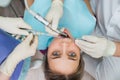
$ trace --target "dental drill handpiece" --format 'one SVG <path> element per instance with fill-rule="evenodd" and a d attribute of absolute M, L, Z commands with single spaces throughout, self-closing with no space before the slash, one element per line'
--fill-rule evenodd
<path fill-rule="evenodd" d="M 55 32 L 59 35 L 66 37 L 68 36 L 64 33 L 60 31 L 52 29 L 52 25 L 44 18 L 40 16 L 42 15 L 39 14 L 35 16 L 36 19 L 41 22 L 47 27 L 54 32 Z"/>
<path fill-rule="evenodd" d="M 24 0 L 25 6 L 29 13 L 34 16 L 34 18 L 41 22 L 47 27 L 53 31 L 57 33 L 59 33 L 57 34 L 65 37 L 66 37 L 68 36 L 64 33 L 60 31 L 52 29 L 51 25 L 52 26 L 45 18 L 44 18 L 39 14 L 38 14 L 33 11 L 28 7 L 27 0 Z"/>

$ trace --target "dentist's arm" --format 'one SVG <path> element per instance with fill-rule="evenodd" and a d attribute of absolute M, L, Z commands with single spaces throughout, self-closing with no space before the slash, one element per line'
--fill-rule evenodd
<path fill-rule="evenodd" d="M 24 41 L 17 46 L 14 50 L 7 58 L 0 66 L 0 70 L 1 74 L 0 76 L 3 76 L 1 77 L 0 78 L 0 80 L 6 80 L 4 79 L 2 79 L 2 77 L 6 78 L 6 79 L 10 79 L 8 78 L 13 74 L 14 70 L 16 67 L 16 66 L 18 63 L 26 58 L 33 56 L 35 54 L 38 43 L 38 37 L 36 36 L 34 37 L 31 33 Z"/>
<path fill-rule="evenodd" d="M 120 56 L 120 43 L 118 42 L 113 42 L 109 40 L 105 39 L 107 38 L 102 38 L 94 36 L 83 36 L 82 38 L 83 40 L 78 39 L 74 41 L 76 42 L 76 43 L 81 49 L 83 51 L 89 55 L 95 58 L 99 58 L 103 56 Z"/>

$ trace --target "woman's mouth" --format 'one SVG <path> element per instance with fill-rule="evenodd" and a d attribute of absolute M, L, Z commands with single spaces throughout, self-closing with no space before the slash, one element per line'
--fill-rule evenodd
<path fill-rule="evenodd" d="M 61 33 L 60 37 L 65 38 L 70 38 L 68 34 L 64 32 L 65 35 L 62 35 Z"/>
<path fill-rule="evenodd" d="M 70 33 L 67 29 L 64 29 L 63 33 L 67 35 L 66 36 L 64 35 L 58 35 L 62 38 L 68 38 L 73 39 L 72 35 Z"/>

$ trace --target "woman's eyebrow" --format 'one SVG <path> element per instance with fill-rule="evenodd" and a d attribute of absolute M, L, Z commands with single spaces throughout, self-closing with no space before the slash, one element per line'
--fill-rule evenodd
<path fill-rule="evenodd" d="M 69 60 L 76 61 L 78 59 L 68 57 Z"/>
<path fill-rule="evenodd" d="M 55 59 L 60 58 L 62 57 L 52 57 L 52 59 Z"/>

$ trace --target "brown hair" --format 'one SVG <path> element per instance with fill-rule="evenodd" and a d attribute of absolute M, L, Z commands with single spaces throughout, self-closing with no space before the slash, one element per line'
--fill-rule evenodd
<path fill-rule="evenodd" d="M 45 59 L 44 62 L 44 71 L 46 80 L 81 80 L 83 76 L 84 72 L 84 62 L 82 56 L 82 54 L 79 62 L 79 64 L 78 68 L 76 72 L 67 76 L 65 75 L 59 74 L 52 72 L 49 68 L 47 57 L 47 54 L 44 59 Z"/>

